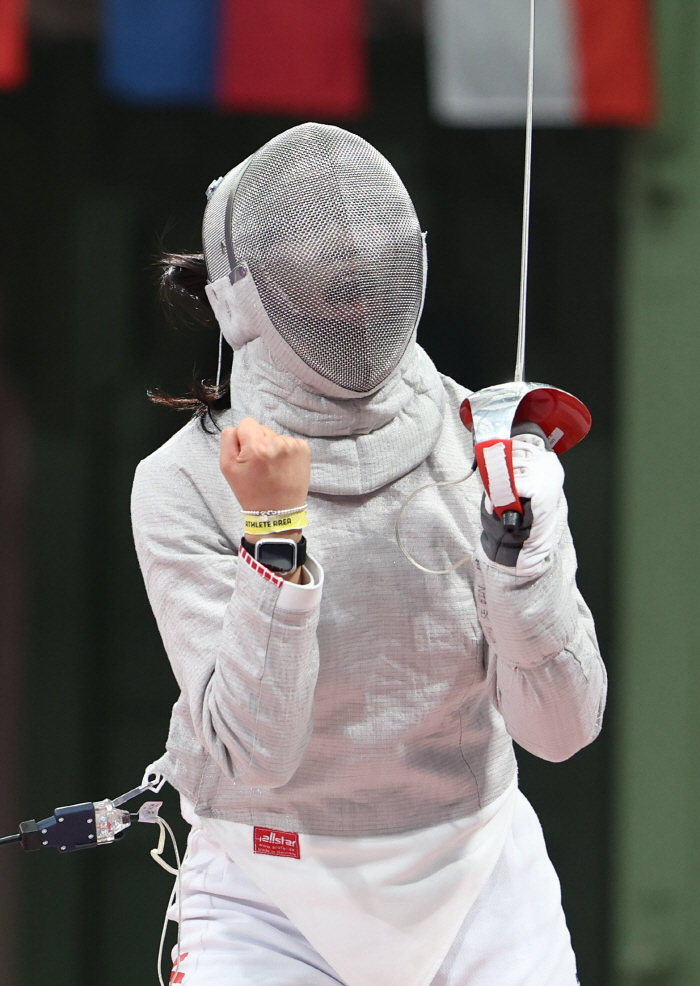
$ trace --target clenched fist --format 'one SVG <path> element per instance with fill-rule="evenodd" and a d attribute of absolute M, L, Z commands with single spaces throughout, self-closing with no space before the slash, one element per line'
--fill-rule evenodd
<path fill-rule="evenodd" d="M 310 448 L 306 441 L 278 434 L 249 417 L 243 419 L 237 427 L 228 427 L 221 432 L 220 467 L 243 511 L 276 510 L 297 508 L 305 504 L 310 480 Z"/>

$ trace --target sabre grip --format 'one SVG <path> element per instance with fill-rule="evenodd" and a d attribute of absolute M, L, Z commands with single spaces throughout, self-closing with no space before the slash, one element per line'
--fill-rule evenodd
<path fill-rule="evenodd" d="M 521 500 L 524 512 L 522 516 L 516 512 L 520 522 L 516 530 L 510 532 L 504 523 L 502 518 L 498 518 L 495 512 L 489 513 L 484 502 L 482 502 L 481 513 L 482 530 L 481 543 L 484 551 L 490 560 L 512 568 L 516 567 L 521 550 L 531 533 L 532 519 L 532 513 L 529 498 Z"/>
<path fill-rule="evenodd" d="M 516 510 L 505 510 L 501 518 L 502 524 L 505 532 L 511 535 L 519 531 L 523 520 L 523 515 Z"/>

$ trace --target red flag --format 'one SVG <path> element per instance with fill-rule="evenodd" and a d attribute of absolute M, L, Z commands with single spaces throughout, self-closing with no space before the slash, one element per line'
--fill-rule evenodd
<path fill-rule="evenodd" d="M 574 16 L 578 32 L 581 80 L 581 122 L 596 125 L 649 125 L 654 119 L 654 102 L 651 55 L 651 32 L 649 12 L 645 0 L 577 0 L 574 4 Z"/>
<path fill-rule="evenodd" d="M 368 88 L 364 0 L 222 0 L 217 103 L 222 109 L 321 118 L 350 118 L 360 115 L 366 109 Z"/>
<path fill-rule="evenodd" d="M 13 89 L 22 84 L 26 78 L 28 69 L 27 48 L 26 0 L 0 0 L 0 89 Z"/>

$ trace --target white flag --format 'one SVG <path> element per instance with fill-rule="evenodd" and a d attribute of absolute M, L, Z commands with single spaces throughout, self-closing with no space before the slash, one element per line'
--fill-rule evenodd
<path fill-rule="evenodd" d="M 558 126 L 574 124 L 644 126 L 653 120 L 653 103 L 649 21 L 646 0 L 536 0 L 536 14 L 534 119 L 537 124 Z M 529 0 L 426 0 L 426 23 L 430 93 L 433 115 L 442 123 L 457 126 L 512 126 L 525 122 L 529 36 Z"/>

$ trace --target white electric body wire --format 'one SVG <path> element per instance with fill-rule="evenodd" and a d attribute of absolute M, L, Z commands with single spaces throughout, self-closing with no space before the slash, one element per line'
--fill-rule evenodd
<path fill-rule="evenodd" d="M 443 481 L 427 484 L 419 488 L 406 499 L 398 512 L 395 525 L 395 538 L 400 549 L 409 562 L 420 570 L 430 574 L 448 574 L 456 570 L 465 563 L 473 560 L 473 554 L 467 555 L 447 569 L 435 570 L 425 567 L 414 559 L 403 544 L 400 533 L 400 524 L 401 518 L 408 504 L 419 494 L 428 489 L 445 486 L 457 485 L 469 479 L 476 472 L 476 462 L 469 473 L 461 479 L 449 481 Z"/>
<path fill-rule="evenodd" d="M 217 389 L 219 388 L 221 379 L 222 362 L 223 340 L 223 333 L 221 330 L 219 334 L 218 355 L 217 373 L 216 380 L 216 385 Z"/>
<path fill-rule="evenodd" d="M 514 380 L 521 383 L 524 379 L 526 333 L 526 319 L 529 253 L 531 197 L 532 157 L 533 125 L 534 83 L 535 27 L 535 0 L 530 0 L 530 17 L 526 130 L 522 232 L 519 319 L 517 353 Z"/>
<path fill-rule="evenodd" d="M 178 901 L 178 925 L 176 955 L 176 962 L 169 980 L 177 982 L 181 959 L 181 932 L 182 922 L 181 861 L 177 844 L 173 831 L 165 820 L 159 817 L 155 819 L 160 829 L 158 847 L 150 851 L 151 856 L 162 868 L 176 877 L 175 883 L 169 899 L 160 939 L 157 966 L 160 986 L 165 986 L 162 976 L 162 968 L 163 952 L 168 922 L 168 914 L 176 896 Z M 163 860 L 162 855 L 165 845 L 166 830 L 171 840 L 176 860 L 176 868 L 172 867 Z"/>

